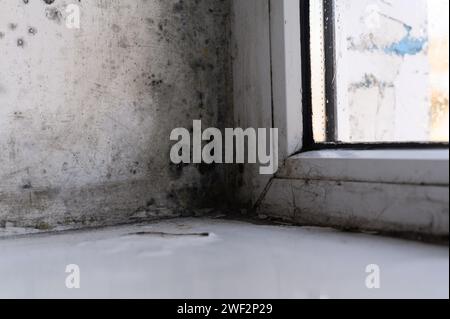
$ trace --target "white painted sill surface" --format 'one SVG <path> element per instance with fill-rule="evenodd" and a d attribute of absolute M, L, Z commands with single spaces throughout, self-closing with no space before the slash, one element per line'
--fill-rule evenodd
<path fill-rule="evenodd" d="M 338 181 L 385 183 L 417 185 L 449 186 L 449 153 L 448 149 L 438 149 L 434 150 L 324 150 L 301 153 L 288 159 L 284 168 L 276 176 L 285 179 L 327 180 Z"/>
<path fill-rule="evenodd" d="M 42 235 L 0 240 L 0 298 L 239 298 L 313 298 L 448 298 L 449 284 L 449 249 L 445 247 L 367 235 L 343 233 L 328 229 L 253 225 L 241 222 L 207 219 L 190 219 L 173 220 L 141 225 L 108 228 L 99 230 L 62 233 L 58 235 Z M 80 266 L 80 289 L 66 289 L 65 284 L 65 266 L 74 263 Z M 380 268 L 381 289 L 367 289 L 366 284 L 366 266 L 376 263 Z M 209 232 L 210 236 L 193 236 L 188 234 Z M 137 232 L 148 232 L 148 235 L 136 235 Z"/>

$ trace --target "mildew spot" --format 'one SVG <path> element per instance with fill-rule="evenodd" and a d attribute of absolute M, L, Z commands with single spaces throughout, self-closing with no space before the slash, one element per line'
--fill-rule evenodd
<path fill-rule="evenodd" d="M 28 33 L 32 35 L 35 35 L 37 33 L 37 29 L 33 27 L 31 27 L 28 29 Z"/>
<path fill-rule="evenodd" d="M 15 23 L 9 23 L 8 26 L 9 29 L 13 31 L 17 29 L 18 25 Z"/>
<path fill-rule="evenodd" d="M 115 24 L 113 24 L 111 28 L 112 28 L 113 32 L 118 33 L 121 31 L 121 27 L 119 25 Z"/>
<path fill-rule="evenodd" d="M 50 7 L 52 8 L 48 8 L 45 10 L 46 16 L 48 19 L 54 21 L 58 23 L 61 23 L 62 18 L 62 14 L 59 9 L 55 7 Z"/>
<path fill-rule="evenodd" d="M 182 0 L 180 0 L 180 1 L 174 4 L 173 7 L 173 11 L 174 13 L 178 13 L 184 10 L 184 5 Z"/>
<path fill-rule="evenodd" d="M 27 182 L 26 184 L 22 185 L 22 189 L 26 190 L 31 189 L 33 188 L 31 182 Z"/>
<path fill-rule="evenodd" d="M 17 46 L 19 47 L 23 47 L 25 46 L 25 42 L 24 41 L 22 38 L 18 38 L 20 39 L 17 39 Z"/>

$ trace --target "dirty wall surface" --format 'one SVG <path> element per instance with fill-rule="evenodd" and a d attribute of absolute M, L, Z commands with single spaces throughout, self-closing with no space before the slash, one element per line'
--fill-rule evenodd
<path fill-rule="evenodd" d="M 75 224 L 102 225 L 112 223 L 129 222 L 152 218 L 192 214 L 192 207 L 204 211 L 218 206 L 227 199 L 227 179 L 231 177 L 218 167 L 189 165 L 176 167 L 170 163 L 170 131 L 177 127 L 191 128 L 193 119 L 202 119 L 204 126 L 225 127 L 232 113 L 229 68 L 229 0 L 184 0 L 93 0 L 89 1 L 35 0 L 0 0 L 0 226 L 10 224 L 44 229 Z M 74 3 L 80 10 L 80 28 L 74 28 L 73 7 Z"/>

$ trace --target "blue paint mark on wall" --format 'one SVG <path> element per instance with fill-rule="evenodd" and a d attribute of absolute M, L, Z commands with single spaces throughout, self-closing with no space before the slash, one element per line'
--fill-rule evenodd
<path fill-rule="evenodd" d="M 411 27 L 406 27 L 407 34 L 400 41 L 392 43 L 392 44 L 384 49 L 384 52 L 388 54 L 393 54 L 398 55 L 403 57 L 407 55 L 414 55 L 418 54 L 424 50 L 428 41 L 427 37 L 421 38 L 415 38 L 411 36 Z"/>
<path fill-rule="evenodd" d="M 351 37 L 347 38 L 348 46 L 348 50 L 363 51 L 376 52 L 381 51 L 386 54 L 399 56 L 404 57 L 407 55 L 415 55 L 419 54 L 427 49 L 428 40 L 427 36 L 417 38 L 412 36 L 411 33 L 413 28 L 406 24 L 402 23 L 406 34 L 399 41 L 392 42 L 387 45 L 383 46 L 379 46 L 374 42 L 372 38 L 360 40 L 359 43 L 354 41 Z"/>
<path fill-rule="evenodd" d="M 401 40 L 392 44 L 388 47 L 383 50 L 388 54 L 393 54 L 401 56 L 411 55 L 415 55 L 422 52 L 427 42 L 428 42 L 426 38 L 414 38 L 407 36 Z"/>

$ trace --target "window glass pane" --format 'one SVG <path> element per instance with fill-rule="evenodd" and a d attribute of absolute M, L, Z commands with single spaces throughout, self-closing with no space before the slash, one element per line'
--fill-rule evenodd
<path fill-rule="evenodd" d="M 311 57 L 311 70 L 312 102 L 313 124 L 313 135 L 316 142 L 326 142 L 326 123 L 325 90 L 325 72 L 324 61 L 325 57 L 324 52 L 324 7 L 322 1 L 310 1 L 310 33 L 311 43 L 310 47 Z"/>
<path fill-rule="evenodd" d="M 334 16 L 325 16 L 324 20 L 333 19 L 335 31 L 335 73 L 332 80 L 336 87 L 335 120 L 336 141 L 349 143 L 366 142 L 449 142 L 449 136 L 449 63 L 449 0 L 334 0 Z M 318 104 L 313 109 L 319 109 L 324 104 L 317 103 L 317 97 L 312 101 Z M 312 65 L 312 74 L 319 72 L 318 66 Z M 314 117 L 321 117 L 320 112 L 315 112 Z M 327 92 L 325 102 L 329 97 L 331 92 Z M 315 42 L 313 32 L 310 37 Z M 316 59 L 320 60 L 320 54 Z"/>

